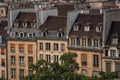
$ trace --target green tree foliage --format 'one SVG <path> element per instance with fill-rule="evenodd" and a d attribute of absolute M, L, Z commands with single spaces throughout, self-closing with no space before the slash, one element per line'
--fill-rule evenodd
<path fill-rule="evenodd" d="M 56 63 L 58 62 L 49 63 L 44 60 L 39 60 L 34 66 L 34 64 L 29 67 L 33 70 L 34 73 L 35 71 L 35 74 L 24 77 L 23 80 L 104 80 L 109 79 L 111 80 L 116 76 L 115 73 L 110 73 L 100 72 L 101 77 L 97 78 L 99 77 L 89 77 L 83 76 L 79 74 L 77 74 L 77 70 L 79 69 L 79 65 L 80 64 L 76 63 L 75 59 L 77 56 L 77 54 L 75 53 L 70 52 L 68 53 L 64 53 L 60 58 L 60 59 L 62 63 L 63 64 Z"/>

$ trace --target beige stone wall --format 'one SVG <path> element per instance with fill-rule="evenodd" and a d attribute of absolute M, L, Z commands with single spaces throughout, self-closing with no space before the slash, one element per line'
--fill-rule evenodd
<path fill-rule="evenodd" d="M 9 46 L 7 46 L 8 50 L 8 62 L 9 60 L 8 67 L 8 79 L 11 80 L 19 80 L 19 69 L 24 69 L 24 76 L 27 76 L 28 74 L 28 69 L 29 71 L 28 66 L 28 56 L 33 57 L 33 64 L 37 63 L 36 62 L 36 55 L 37 57 L 36 52 L 36 42 L 31 42 L 33 41 L 29 42 L 31 41 L 8 41 L 7 45 Z M 15 79 L 11 79 L 11 68 L 15 68 L 16 70 L 16 78 Z M 24 61 L 25 65 L 24 66 L 20 66 L 19 63 L 19 56 L 24 56 Z M 10 61 L 11 62 L 10 56 L 16 56 L 16 64 L 15 65 L 11 65 Z M 19 50 L 19 46 L 17 45 L 22 44 L 24 45 L 24 53 L 20 53 Z M 10 50 L 10 44 L 14 44 L 15 46 L 15 53 L 12 53 Z M 30 53 L 29 55 L 28 50 L 28 45 L 33 45 L 33 53 Z"/>

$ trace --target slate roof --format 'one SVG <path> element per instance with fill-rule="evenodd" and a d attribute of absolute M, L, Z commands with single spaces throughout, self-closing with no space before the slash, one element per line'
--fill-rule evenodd
<path fill-rule="evenodd" d="M 58 31 L 63 30 L 61 31 L 66 31 L 67 29 L 67 17 L 57 16 L 49 16 L 47 19 L 47 20 L 39 29 L 43 31 L 44 30 Z"/>
<path fill-rule="evenodd" d="M 7 34 L 7 30 L 5 30 L 5 27 L 9 26 L 8 25 L 8 21 L 1 21 L 0 24 L 0 35 L 6 36 Z"/>
<path fill-rule="evenodd" d="M 69 35 L 79 36 L 83 36 L 96 37 L 94 36 L 98 37 L 102 37 L 102 31 L 103 25 L 102 27 L 103 23 L 103 15 L 101 14 L 79 14 L 71 30 Z M 79 24 L 77 25 L 81 27 L 78 29 L 78 31 L 74 31 L 73 28 L 76 22 L 77 23 Z M 90 24 L 90 31 L 85 31 L 84 28 L 89 22 Z M 102 24 L 101 27 L 101 32 L 96 32 L 96 26 L 100 25 L 98 24 Z"/>
<path fill-rule="evenodd" d="M 118 43 L 120 46 L 120 21 L 113 21 L 110 28 L 108 36 L 106 43 L 106 45 L 112 45 L 112 38 L 114 37 L 118 37 L 119 38 Z"/>
<path fill-rule="evenodd" d="M 74 5 L 72 4 L 65 4 L 61 5 L 56 5 L 54 6 L 58 8 L 58 16 L 67 16 L 67 12 L 73 10 L 74 10 Z"/>

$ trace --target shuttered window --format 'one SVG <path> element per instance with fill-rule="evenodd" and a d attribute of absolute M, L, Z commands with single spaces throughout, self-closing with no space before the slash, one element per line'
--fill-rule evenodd
<path fill-rule="evenodd" d="M 28 45 L 28 53 L 32 53 L 33 51 L 33 46 L 32 45 Z"/>
<path fill-rule="evenodd" d="M 81 57 L 81 65 L 83 66 L 87 66 L 87 55 L 86 54 L 82 54 Z"/>

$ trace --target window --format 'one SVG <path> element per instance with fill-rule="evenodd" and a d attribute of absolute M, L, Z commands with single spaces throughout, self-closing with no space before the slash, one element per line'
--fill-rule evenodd
<path fill-rule="evenodd" d="M 112 44 L 118 44 L 118 38 L 113 38 L 112 40 Z"/>
<path fill-rule="evenodd" d="M 94 47 L 98 47 L 98 40 L 96 39 L 94 39 Z"/>
<path fill-rule="evenodd" d="M 33 71 L 31 70 L 29 70 L 29 75 L 32 75 L 33 73 Z"/>
<path fill-rule="evenodd" d="M 46 56 L 46 60 L 47 62 L 51 62 L 51 57 L 48 53 Z"/>
<path fill-rule="evenodd" d="M 11 78 L 16 78 L 16 69 L 12 68 L 11 71 Z"/>
<path fill-rule="evenodd" d="M 82 75 L 87 76 L 87 70 L 83 69 L 82 68 L 81 73 Z"/>
<path fill-rule="evenodd" d="M 48 32 L 42 32 L 42 36 L 45 37 L 47 36 Z"/>
<path fill-rule="evenodd" d="M 91 46 L 92 44 L 92 42 L 90 38 L 88 38 L 88 46 Z"/>
<path fill-rule="evenodd" d="M 77 25 L 73 26 L 73 30 L 76 31 L 80 30 L 79 29 L 79 27 L 80 26 Z"/>
<path fill-rule="evenodd" d="M 1 14 L 5 11 L 1 10 Z"/>
<path fill-rule="evenodd" d="M 90 25 L 86 25 L 88 26 L 84 26 L 84 31 L 90 31 Z"/>
<path fill-rule="evenodd" d="M 5 70 L 1 70 L 1 77 L 4 78 L 5 78 Z"/>
<path fill-rule="evenodd" d="M 58 32 L 57 35 L 58 37 L 62 37 L 63 33 L 64 32 Z"/>
<path fill-rule="evenodd" d="M 50 43 L 46 43 L 46 50 L 50 50 Z"/>
<path fill-rule="evenodd" d="M 75 45 L 75 38 L 71 38 L 71 45 Z"/>
<path fill-rule="evenodd" d="M 27 26 L 27 22 L 23 22 L 22 25 L 22 26 L 26 28 Z"/>
<path fill-rule="evenodd" d="M 33 51 L 33 46 L 32 45 L 28 45 L 28 53 L 32 53 Z"/>
<path fill-rule="evenodd" d="M 87 55 L 86 54 L 82 54 L 81 57 L 81 65 L 83 66 L 87 66 Z"/>
<path fill-rule="evenodd" d="M 41 41 L 39 44 L 39 49 L 42 50 L 43 50 L 43 43 Z"/>
<path fill-rule="evenodd" d="M 19 37 L 22 38 L 24 38 L 24 33 L 22 31 L 20 34 L 19 32 Z"/>
<path fill-rule="evenodd" d="M 14 44 L 10 44 L 10 50 L 13 54 L 15 51 L 15 45 Z"/>
<path fill-rule="evenodd" d="M 110 50 L 110 55 L 111 57 L 115 57 L 116 55 L 116 50 Z"/>
<path fill-rule="evenodd" d="M 108 56 L 108 50 L 105 50 L 105 56 Z"/>
<path fill-rule="evenodd" d="M 101 32 L 101 27 L 99 26 L 96 27 L 96 32 Z"/>
<path fill-rule="evenodd" d="M 33 64 L 33 57 L 28 57 L 28 61 L 29 65 Z"/>
<path fill-rule="evenodd" d="M 93 55 L 93 65 L 94 67 L 98 67 L 99 65 L 99 59 L 98 55 Z"/>
<path fill-rule="evenodd" d="M 120 72 L 120 63 L 118 62 L 116 63 L 115 64 L 115 70 L 116 72 Z"/>
<path fill-rule="evenodd" d="M 58 62 L 58 55 L 54 55 L 54 62 Z"/>
<path fill-rule="evenodd" d="M 24 65 L 24 58 L 25 57 L 21 56 L 19 58 L 19 65 L 22 66 Z"/>
<path fill-rule="evenodd" d="M 110 62 L 106 62 L 106 72 L 111 72 L 111 63 Z"/>
<path fill-rule="evenodd" d="M 44 59 L 43 58 L 43 54 L 40 54 L 40 60 Z"/>
<path fill-rule="evenodd" d="M 3 48 L 1 48 L 1 55 L 5 55 L 5 49 Z"/>
<path fill-rule="evenodd" d="M 93 77 L 98 77 L 99 73 L 98 71 L 93 71 Z"/>
<path fill-rule="evenodd" d="M 32 22 L 31 25 L 32 28 L 36 28 L 36 23 L 34 22 Z"/>
<path fill-rule="evenodd" d="M 86 46 L 86 39 L 82 39 L 82 46 Z"/>
<path fill-rule="evenodd" d="M 19 52 L 22 53 L 24 52 L 24 45 L 23 44 L 19 44 Z"/>
<path fill-rule="evenodd" d="M 15 32 L 11 32 L 10 35 L 11 38 L 15 38 Z"/>
<path fill-rule="evenodd" d="M 54 43 L 54 50 L 58 50 L 58 43 Z"/>
<path fill-rule="evenodd" d="M 33 38 L 33 34 L 31 33 L 29 33 L 28 36 L 28 38 L 31 38 L 29 39 Z"/>
<path fill-rule="evenodd" d="M 19 76 L 20 78 L 24 77 L 24 69 L 20 69 L 19 72 Z"/>
<path fill-rule="evenodd" d="M 76 37 L 76 42 L 79 47 L 80 44 L 80 38 L 78 37 Z"/>
<path fill-rule="evenodd" d="M 5 66 L 5 59 L 3 57 L 1 60 L 1 66 Z"/>
<path fill-rule="evenodd" d="M 11 65 L 17 64 L 16 63 L 16 57 L 15 56 L 11 56 Z"/>
<path fill-rule="evenodd" d="M 18 27 L 19 23 L 20 22 L 15 21 L 13 25 L 15 26 L 13 27 Z"/>
<path fill-rule="evenodd" d="M 64 53 L 65 49 L 65 44 L 61 44 L 61 51 L 63 51 Z"/>

